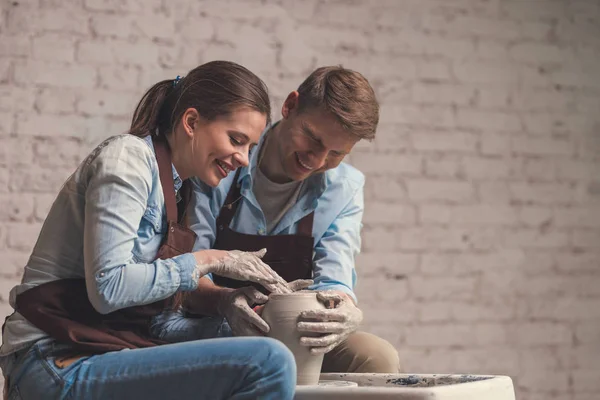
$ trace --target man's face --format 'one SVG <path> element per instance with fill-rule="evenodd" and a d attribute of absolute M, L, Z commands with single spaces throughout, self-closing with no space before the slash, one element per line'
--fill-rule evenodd
<path fill-rule="evenodd" d="M 285 102 L 282 112 L 284 118 L 281 122 L 279 140 L 276 147 L 281 161 L 283 172 L 287 179 L 296 181 L 303 180 L 312 175 L 337 167 L 360 139 L 342 128 L 334 115 L 324 110 L 316 109 L 305 109 L 300 114 L 297 110 L 297 92 L 292 92 Z"/>

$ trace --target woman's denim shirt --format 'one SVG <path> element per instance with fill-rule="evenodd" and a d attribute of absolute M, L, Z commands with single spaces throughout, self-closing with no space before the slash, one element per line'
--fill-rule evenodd
<path fill-rule="evenodd" d="M 99 313 L 108 313 L 126 307 L 151 303 L 169 297 L 179 290 L 190 291 L 197 287 L 194 256 L 190 253 L 165 260 L 154 260 L 166 228 L 164 198 L 151 138 L 142 139 L 131 135 L 120 135 L 108 139 L 97 147 L 82 163 L 61 189 L 48 214 L 32 253 L 25 267 L 22 282 L 11 290 L 9 302 L 14 309 L 16 296 L 30 288 L 53 280 L 69 278 L 85 278 L 89 299 Z M 8 354 L 31 345 L 47 335 L 15 312 L 6 321 L 0 355 Z M 181 180 L 173 167 L 175 191 L 181 187 Z"/>

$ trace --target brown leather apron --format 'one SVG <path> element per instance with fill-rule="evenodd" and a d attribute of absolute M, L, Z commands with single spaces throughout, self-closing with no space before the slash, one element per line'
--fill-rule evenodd
<path fill-rule="evenodd" d="M 313 241 L 312 232 L 314 211 L 299 220 L 297 234 L 265 236 L 239 233 L 230 228 L 230 224 L 236 212 L 241 199 L 239 179 L 241 169 L 238 169 L 225 201 L 216 220 L 217 231 L 214 249 L 231 250 L 256 251 L 266 247 L 267 253 L 262 260 L 288 282 L 298 279 L 310 279 L 312 275 Z M 216 285 L 234 288 L 251 285 L 251 283 L 238 281 L 215 275 L 213 278 Z M 264 292 L 264 288 L 257 284 L 253 284 L 256 288 Z"/>
<path fill-rule="evenodd" d="M 158 314 L 175 301 L 175 296 L 151 304 L 126 308 L 104 315 L 97 312 L 89 301 L 84 279 L 63 279 L 39 285 L 30 289 L 17 296 L 16 309 L 31 323 L 58 341 L 72 345 L 74 351 L 98 354 L 117 350 L 149 347 L 165 343 L 152 337 L 149 331 L 151 318 Z M 185 210 L 191 194 L 188 182 L 184 182 L 181 191 L 182 199 L 178 205 L 175 198 L 170 151 L 166 143 L 154 139 L 154 146 L 165 203 L 168 225 L 166 233 L 155 259 L 166 259 L 192 251 L 196 236 L 194 232 L 179 223 L 185 216 Z"/>

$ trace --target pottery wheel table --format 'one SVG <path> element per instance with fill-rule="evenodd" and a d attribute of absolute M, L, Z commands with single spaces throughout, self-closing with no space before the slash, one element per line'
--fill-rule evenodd
<path fill-rule="evenodd" d="M 294 400 L 329 400 L 338 399 L 393 400 L 515 400 L 514 388 L 511 378 L 506 376 L 465 375 L 425 374 L 334 374 L 321 374 L 320 379 L 327 383 L 319 386 L 298 386 Z M 358 386 L 346 385 L 331 385 L 329 381 L 355 382 Z"/>

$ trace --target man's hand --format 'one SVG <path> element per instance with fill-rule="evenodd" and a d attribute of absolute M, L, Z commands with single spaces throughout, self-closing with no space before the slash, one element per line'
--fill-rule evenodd
<path fill-rule="evenodd" d="M 220 299 L 217 310 L 219 314 L 226 318 L 230 326 L 234 336 L 264 336 L 264 334 L 269 332 L 270 328 L 266 322 L 249 306 L 253 304 L 264 304 L 269 298 L 254 287 L 249 286 L 231 290 Z"/>
<path fill-rule="evenodd" d="M 324 310 L 315 310 L 305 311 L 300 314 L 300 321 L 297 325 L 298 330 L 302 332 L 322 334 L 323 335 L 315 337 L 305 336 L 301 337 L 300 344 L 304 346 L 311 347 L 311 353 L 316 354 L 326 353 L 332 350 L 348 337 L 352 332 L 356 331 L 363 318 L 361 310 L 356 307 L 351 299 L 345 294 L 341 292 L 331 291 L 317 291 L 317 298 L 329 308 Z"/>
<path fill-rule="evenodd" d="M 269 332 L 270 328 L 266 322 L 261 318 L 262 305 L 267 302 L 268 297 L 253 287 L 243 287 L 243 288 L 232 290 L 221 298 L 219 302 L 218 309 L 219 314 L 226 318 L 235 336 L 262 336 Z M 306 288 L 313 284 L 313 280 L 297 280 L 289 283 L 288 286 L 291 291 L 298 291 Z M 260 305 L 254 310 L 250 307 L 253 305 Z"/>

